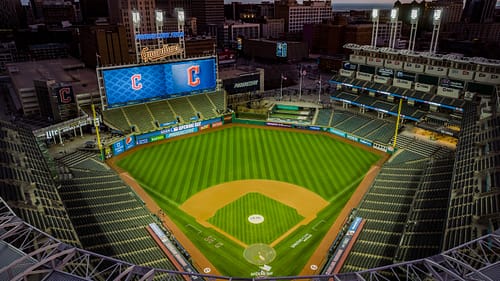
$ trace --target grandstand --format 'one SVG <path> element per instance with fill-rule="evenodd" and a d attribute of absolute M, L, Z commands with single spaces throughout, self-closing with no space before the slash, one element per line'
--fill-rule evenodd
<path fill-rule="evenodd" d="M 131 188 L 124 184 L 118 175 L 100 162 L 93 153 L 77 151 L 56 160 L 66 173 L 59 192 L 74 226 L 83 247 L 88 250 L 132 263 L 145 266 L 168 269 L 175 269 L 162 251 L 147 232 L 146 227 L 149 223 L 158 222 L 156 218 L 151 215 L 140 198 L 136 195 Z"/>
<path fill-rule="evenodd" d="M 119 130 L 125 133 L 131 133 L 133 128 L 133 133 L 145 133 L 157 130 L 162 127 L 167 127 L 179 123 L 189 123 L 196 120 L 213 118 L 218 116 L 225 111 L 225 100 L 223 91 L 216 91 L 212 93 L 204 93 L 164 100 L 126 106 L 122 107 L 103 110 L 102 114 L 105 124 L 112 128 Z"/>
<path fill-rule="evenodd" d="M 57 185 L 53 178 L 53 172 L 49 167 L 46 160 L 47 152 L 43 150 L 31 131 L 4 121 L 0 121 L 0 195 L 9 205 L 17 215 L 30 224 L 39 228 L 65 242 L 80 247 L 80 241 L 70 220 L 67 212 L 62 203 L 57 189 Z"/>

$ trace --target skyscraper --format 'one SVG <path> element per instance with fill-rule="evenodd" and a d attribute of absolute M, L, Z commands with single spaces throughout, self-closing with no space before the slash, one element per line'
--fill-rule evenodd
<path fill-rule="evenodd" d="M 221 41 L 223 38 L 222 30 L 224 22 L 224 0 L 192 0 L 191 2 L 192 16 L 197 18 L 197 25 L 198 33 L 201 34 L 215 35 L 218 37 L 218 41 Z"/>
<path fill-rule="evenodd" d="M 125 27 L 127 36 L 127 44 L 130 51 L 134 50 L 134 24 L 132 21 L 132 11 L 137 10 L 140 15 L 140 22 L 139 33 L 156 33 L 156 27 L 155 14 L 156 4 L 154 0 L 109 0 L 109 5 L 110 19 L 111 23 L 121 23 Z"/>
<path fill-rule="evenodd" d="M 467 0 L 463 12 L 462 17 L 462 21 L 470 23 L 489 23 L 494 21 L 496 0 Z"/>

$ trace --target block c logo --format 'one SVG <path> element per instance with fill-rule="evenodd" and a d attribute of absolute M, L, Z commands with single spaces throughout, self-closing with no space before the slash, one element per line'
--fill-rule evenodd
<path fill-rule="evenodd" d="M 187 84 L 192 87 L 198 86 L 201 82 L 199 77 L 194 77 L 194 76 L 199 74 L 200 70 L 200 66 L 198 65 L 194 65 L 187 68 L 187 75 L 188 79 Z"/>
<path fill-rule="evenodd" d="M 67 104 L 72 102 L 71 90 L 69 87 L 59 88 L 59 97 L 62 104 Z"/>
<path fill-rule="evenodd" d="M 133 90 L 137 91 L 141 89 L 142 89 L 142 83 L 138 82 L 141 80 L 141 74 L 135 74 L 131 76 L 131 86 Z"/>

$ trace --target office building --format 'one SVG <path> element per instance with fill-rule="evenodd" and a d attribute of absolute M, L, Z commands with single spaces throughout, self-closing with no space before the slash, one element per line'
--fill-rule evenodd
<path fill-rule="evenodd" d="M 291 1 L 282 1 L 275 5 L 275 18 L 283 18 L 285 21 L 285 32 L 290 33 L 298 33 L 302 32 L 304 24 L 309 24 L 320 23 L 324 20 L 328 20 L 332 18 L 333 13 L 330 1 L 304 1 L 302 5 L 297 4 Z"/>

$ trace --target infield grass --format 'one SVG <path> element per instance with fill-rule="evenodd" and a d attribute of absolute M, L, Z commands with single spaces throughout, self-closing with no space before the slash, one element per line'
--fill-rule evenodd
<path fill-rule="evenodd" d="M 212 228 L 207 228 L 179 209 L 180 205 L 197 192 L 221 183 L 245 179 L 267 179 L 288 182 L 308 189 L 316 193 L 331 204 L 323 209 L 314 220 L 307 225 L 300 227 L 275 246 L 277 257 L 271 264 L 273 276 L 295 275 L 300 272 L 372 164 L 379 160 L 380 156 L 324 135 L 278 130 L 242 127 L 232 127 L 144 148 L 118 161 L 118 166 L 129 172 L 215 266 L 222 274 L 247 277 L 260 269 L 243 258 L 243 247 Z M 259 233 L 243 234 L 246 230 L 248 211 L 243 208 L 234 208 L 234 217 L 239 217 L 230 232 L 241 240 L 252 242 L 267 241 L 271 238 L 259 237 Z M 211 218 L 213 223 L 227 231 L 226 223 L 219 216 L 233 217 L 223 212 Z M 281 235 L 283 228 L 277 228 L 266 236 L 273 237 Z M 262 212 L 273 212 L 271 207 L 263 207 Z M 231 203 L 226 208 L 233 208 Z"/>

